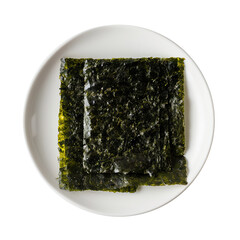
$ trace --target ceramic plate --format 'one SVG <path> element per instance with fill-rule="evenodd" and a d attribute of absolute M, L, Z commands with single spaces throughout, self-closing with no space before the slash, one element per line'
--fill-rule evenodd
<path fill-rule="evenodd" d="M 132 26 L 127 26 L 118 25 L 114 26 L 106 26 L 97 28 L 81 33 L 69 41 L 57 50 L 46 62 L 41 68 L 34 81 L 27 100 L 25 116 L 25 130 L 27 142 L 29 148 L 37 167 L 46 181 L 62 196 L 76 205 L 82 208 L 101 214 L 115 216 L 125 216 L 143 213 L 161 207 L 175 198 L 180 194 L 191 184 L 198 174 L 206 161 L 212 143 L 214 128 L 214 115 L 213 104 L 208 86 L 202 74 L 197 66 L 187 53 L 172 41 L 161 35 L 149 30 Z M 60 59 L 63 57 L 82 58 L 112 58 L 127 57 L 131 58 L 142 57 L 181 57 L 185 58 L 185 109 L 186 139 L 187 149 L 185 154 L 188 165 L 188 185 L 184 186 L 180 185 L 152 187 L 148 186 L 142 187 L 135 193 L 119 193 L 88 191 L 78 192 L 69 192 L 58 188 L 58 145 L 57 147 L 59 101 L 60 101 L 59 91 L 60 83 L 59 77 Z"/>

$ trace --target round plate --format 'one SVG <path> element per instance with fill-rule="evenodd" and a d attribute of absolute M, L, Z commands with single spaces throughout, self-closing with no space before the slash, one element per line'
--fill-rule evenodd
<path fill-rule="evenodd" d="M 53 188 L 62 196 L 82 208 L 101 214 L 115 216 L 123 216 L 139 214 L 158 208 L 171 201 L 184 191 L 192 182 L 196 177 L 205 163 L 207 157 L 212 143 L 214 128 L 214 113 L 211 95 L 206 82 L 202 74 L 195 63 L 186 52 L 170 40 L 159 34 L 149 30 L 132 26 L 115 25 L 96 28 L 82 33 L 72 39 L 61 47 L 48 59 L 39 72 L 36 77 L 30 91 L 27 102 L 25 116 L 25 130 L 27 142 L 36 165 L 42 175 Z M 58 117 L 60 97 L 59 92 L 60 82 L 59 78 L 60 60 L 62 57 L 83 58 L 110 58 L 127 57 L 131 58 L 142 57 L 181 57 L 185 58 L 185 114 L 187 150 L 185 155 L 188 163 L 188 185 L 184 186 L 182 185 L 151 187 L 142 187 L 135 193 L 116 193 L 96 191 L 71 192 L 59 189 L 57 177 L 58 177 L 58 148 L 57 144 L 58 126 Z"/>

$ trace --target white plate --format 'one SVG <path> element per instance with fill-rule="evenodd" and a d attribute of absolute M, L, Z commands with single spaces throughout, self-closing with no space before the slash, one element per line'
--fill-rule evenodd
<path fill-rule="evenodd" d="M 130 26 L 114 25 L 116 26 L 106 26 L 93 29 L 80 34 L 69 41 L 56 51 L 47 61 L 43 66 L 36 77 L 30 91 L 27 102 L 25 116 L 25 129 L 27 142 L 31 153 L 37 167 L 47 181 L 60 195 L 74 203 L 80 207 L 100 214 L 116 216 L 122 216 L 133 215 L 143 213 L 160 207 L 174 199 L 188 187 L 196 177 L 205 163 L 207 157 L 212 143 L 214 128 L 214 115 L 213 104 L 207 84 L 202 74 L 194 62 L 187 53 L 173 42 L 159 34 L 146 29 Z M 91 191 L 77 192 L 69 192 L 64 190 L 60 190 L 58 186 L 58 163 L 57 159 L 58 155 L 57 136 L 58 132 L 59 90 L 60 83 L 59 76 L 60 58 L 65 57 L 82 58 L 86 57 L 90 58 L 145 57 L 181 57 L 185 58 L 186 95 L 185 102 L 186 139 L 187 145 L 186 157 L 188 162 L 188 186 L 177 185 L 173 186 L 143 187 L 135 193 L 116 193 Z"/>

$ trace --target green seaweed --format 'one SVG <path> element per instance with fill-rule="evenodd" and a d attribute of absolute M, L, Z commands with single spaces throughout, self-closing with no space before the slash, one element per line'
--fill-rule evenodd
<path fill-rule="evenodd" d="M 83 126 L 84 104 L 84 80 L 83 71 L 85 60 L 81 59 L 62 59 L 60 74 L 61 85 L 60 90 L 61 100 L 60 100 L 58 144 L 60 153 L 59 160 L 60 169 L 59 176 L 59 186 L 63 189 L 67 189 L 72 191 L 77 190 L 99 190 L 127 192 L 132 192 L 136 191 L 136 187 L 129 185 L 124 177 L 125 176 L 115 176 L 111 177 L 110 175 L 106 176 L 102 174 L 94 174 L 90 175 L 84 172 L 82 161 L 83 161 Z"/>
<path fill-rule="evenodd" d="M 174 156 L 180 156 L 184 155 L 185 151 L 185 133 L 184 128 L 185 130 L 184 119 L 184 59 L 180 58 L 169 58 L 164 61 L 163 64 L 168 74 L 167 78 L 169 83 L 169 124 L 169 128 L 171 147 L 171 151 Z"/>
<path fill-rule="evenodd" d="M 67 58 L 62 60 L 60 72 L 61 85 L 60 90 L 61 99 L 60 104 L 58 141 L 60 156 L 59 187 L 70 191 L 85 190 L 97 190 L 119 192 L 135 192 L 138 186 L 145 185 L 186 184 L 186 161 L 182 156 L 174 157 L 181 154 L 184 144 L 180 141 L 184 139 L 184 125 L 182 116 L 177 116 L 175 126 L 180 125 L 177 129 L 179 131 L 177 141 L 171 138 L 176 133 L 169 118 L 171 107 L 175 107 L 175 111 L 179 110 L 173 103 L 169 97 L 177 95 L 179 103 L 184 96 L 180 94 L 183 86 L 183 79 L 180 72 L 183 68 L 172 67 L 169 63 L 174 61 L 183 66 L 183 60 L 176 58 L 167 59 L 153 58 L 100 60 L 88 59 L 75 59 Z M 119 124 L 123 127 L 118 137 L 116 146 L 121 146 L 121 135 L 131 130 L 131 123 L 136 124 L 136 120 L 142 117 L 143 121 L 139 124 L 138 132 L 144 130 L 143 138 L 137 139 L 129 139 L 129 145 L 128 152 L 119 157 L 118 147 L 101 155 L 103 149 L 108 149 L 109 140 L 118 132 L 112 130 L 119 127 L 111 120 L 115 117 L 121 118 L 121 112 L 127 111 L 132 112 L 136 103 L 139 107 L 134 120 L 130 119 Z M 114 108 L 104 105 L 104 101 L 98 101 L 101 94 L 112 104 L 116 104 L 116 100 L 125 102 L 130 107 L 121 109 L 121 104 L 117 104 L 117 116 L 114 110 L 110 119 L 108 112 Z M 92 138 L 89 145 L 89 138 L 87 128 L 91 116 L 91 126 L 96 128 L 95 132 L 91 130 Z M 123 171 L 118 173 L 111 172 L 111 167 L 117 163 Z M 141 106 L 140 102 L 149 118 L 149 123 L 144 122 L 144 113 L 138 110 Z M 91 170 L 95 166 L 95 171 L 86 171 L 86 159 L 90 160 Z M 117 88 L 112 85 L 113 73 L 118 82 Z M 101 124 L 97 124 L 96 118 L 102 110 Z M 154 149 L 152 145 L 144 146 L 145 142 L 157 142 Z M 173 80 L 179 84 L 177 92 L 174 89 L 174 82 L 168 83 Z M 128 94 L 131 100 L 127 101 L 122 94 Z M 99 136 L 102 143 L 99 147 L 95 146 L 99 141 Z M 153 91 L 151 100 L 148 89 Z M 104 67 L 111 65 L 111 71 Z M 136 81 L 137 77 L 145 81 Z M 176 73 L 169 74 L 169 71 L 176 71 Z M 121 84 L 128 88 L 120 88 Z M 152 123 L 158 118 L 156 125 Z M 150 172 L 150 176 L 146 175 L 146 171 Z M 155 126 L 153 131 L 149 126 Z M 123 143 L 125 143 L 125 136 L 123 135 Z M 106 168 L 108 173 L 102 173 Z M 134 76 L 134 80 L 127 77 Z M 90 152 L 87 148 L 93 147 Z M 150 80 L 155 78 L 156 82 Z M 183 111 L 181 103 L 180 110 Z M 110 143 L 111 147 L 116 145 Z M 179 148 L 177 144 L 182 144 Z M 133 92 L 134 88 L 138 91 Z M 144 102 L 145 97 L 148 101 Z M 90 86 L 86 87 L 89 82 Z M 139 66 L 141 70 L 137 70 Z M 110 128 L 106 127 L 110 124 Z"/>
<path fill-rule="evenodd" d="M 87 172 L 104 173 L 114 173 L 118 172 L 125 173 L 153 173 L 160 170 L 170 170 L 164 166 L 169 164 L 160 164 L 161 158 L 161 154 L 166 155 L 165 150 L 170 148 L 170 143 L 164 140 L 165 136 L 160 137 L 160 127 L 163 129 L 168 129 L 168 122 L 166 119 L 166 96 L 160 92 L 167 92 L 166 80 L 162 78 L 163 72 L 160 66 L 160 59 L 154 58 L 142 58 L 140 59 L 113 59 L 95 60 L 91 59 L 87 60 L 84 68 L 85 76 L 85 96 L 87 108 L 85 106 L 85 134 L 84 139 L 85 143 L 84 162 L 84 166 Z M 169 134 L 165 130 L 161 134 Z M 163 149 L 164 153 L 160 153 Z"/>

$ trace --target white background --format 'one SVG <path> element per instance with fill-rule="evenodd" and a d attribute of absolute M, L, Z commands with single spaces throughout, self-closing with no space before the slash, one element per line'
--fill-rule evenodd
<path fill-rule="evenodd" d="M 240 26 L 239 1 L 203 0 L 199 1 L 175 0 L 154 1 L 150 0 L 92 1 L 88 0 L 42 1 L 1 1 L 0 6 L 0 104 L 1 110 L 0 127 L 1 131 L 0 142 L 0 181 L 1 185 L 0 210 L 0 239 L 105 239 L 185 239 L 240 239 L 240 176 L 240 143 L 239 139 L 240 131 Z M 208 159 L 202 171 L 193 184 L 179 197 L 160 209 L 139 216 L 118 218 L 96 215 L 77 208 L 58 196 L 41 177 L 30 156 L 24 139 L 23 114 L 27 95 L 34 77 L 45 59 L 61 44 L 76 34 L 93 27 L 111 24 L 126 24 L 144 27 L 160 33 L 174 41 L 186 51 L 195 61 L 203 73 L 210 88 L 215 106 L 216 127 L 213 145 Z"/>

